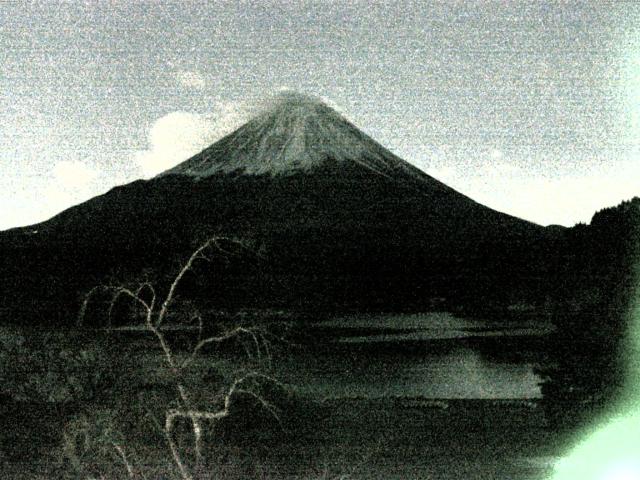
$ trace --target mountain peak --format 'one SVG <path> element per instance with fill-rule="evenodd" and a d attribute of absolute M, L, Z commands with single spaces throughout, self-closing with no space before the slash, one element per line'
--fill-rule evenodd
<path fill-rule="evenodd" d="M 278 94 L 269 101 L 267 101 L 261 115 L 279 115 L 299 116 L 306 117 L 329 112 L 330 111 L 338 115 L 336 111 L 330 108 L 321 98 L 293 91 L 286 91 Z"/>
<path fill-rule="evenodd" d="M 336 164 L 356 164 L 378 173 L 389 174 L 398 168 L 411 171 L 417 170 L 376 142 L 348 121 L 345 117 L 318 98 L 294 92 L 287 92 L 279 95 L 269 102 L 263 110 L 241 127 L 188 160 L 162 174 L 179 174 L 197 177 L 205 177 L 218 173 L 229 173 L 234 172 L 252 175 L 270 174 L 275 175 L 287 175 L 302 171 L 309 171 L 325 165 L 330 162 Z"/>

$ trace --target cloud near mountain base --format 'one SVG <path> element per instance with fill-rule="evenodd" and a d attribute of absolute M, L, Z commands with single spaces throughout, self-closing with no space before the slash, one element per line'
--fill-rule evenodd
<path fill-rule="evenodd" d="M 150 178 L 172 167 L 194 155 L 244 123 L 245 114 L 242 108 L 234 104 L 222 104 L 217 107 L 215 114 L 201 114 L 182 111 L 171 112 L 155 121 L 148 132 L 148 149 L 134 152 L 133 159 L 141 171 L 143 177 Z"/>
<path fill-rule="evenodd" d="M 519 168 L 503 161 L 491 161 L 481 168 L 460 171 L 453 167 L 443 166 L 436 166 L 425 169 L 428 173 L 464 194 L 485 205 L 512 215 L 544 225 L 553 224 L 571 226 L 578 222 L 589 223 L 594 213 L 602 208 L 614 205 L 638 195 L 637 179 L 640 178 L 640 163 L 636 160 L 605 163 L 600 167 L 555 177 L 546 177 L 532 169 Z"/>

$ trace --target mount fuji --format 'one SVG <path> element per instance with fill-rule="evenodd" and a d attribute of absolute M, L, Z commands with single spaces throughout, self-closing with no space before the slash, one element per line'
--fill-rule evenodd
<path fill-rule="evenodd" d="M 243 239 L 263 252 L 263 260 L 221 267 L 211 279 L 212 304 L 233 308 L 411 310 L 432 308 L 435 301 L 445 301 L 451 306 L 505 306 L 516 302 L 534 303 L 543 298 L 553 261 L 549 255 L 559 232 L 487 208 L 431 177 L 377 143 L 333 109 L 317 99 L 297 94 L 287 94 L 235 131 L 184 162 L 150 180 L 135 181 L 69 209 L 43 223 L 0 233 L 3 279 L 0 292 L 3 314 L 19 320 L 66 323 L 86 289 L 109 278 L 138 277 L 141 271 L 170 271 L 199 241 L 217 234 Z"/>
<path fill-rule="evenodd" d="M 163 174 L 183 174 L 201 178 L 217 173 L 239 172 L 251 175 L 269 174 L 274 175 L 288 175 L 298 172 L 308 172 L 327 163 L 343 166 L 356 164 L 378 175 L 391 176 L 400 171 L 421 177 L 418 170 L 396 156 L 362 132 L 336 111 L 315 98 L 299 94 L 287 93 L 281 95 L 265 109 L 246 124 L 192 158 L 169 170 Z"/>

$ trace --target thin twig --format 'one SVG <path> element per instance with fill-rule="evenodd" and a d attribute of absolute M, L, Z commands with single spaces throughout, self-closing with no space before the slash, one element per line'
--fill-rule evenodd
<path fill-rule="evenodd" d="M 133 467 L 130 462 L 129 462 L 123 447 L 115 442 L 111 442 L 113 446 L 125 467 L 127 471 L 129 477 L 133 479 L 135 476 Z"/>
<path fill-rule="evenodd" d="M 252 337 L 255 343 L 258 344 L 255 334 L 249 329 L 242 327 L 238 327 L 221 335 L 217 336 L 208 337 L 204 339 L 200 339 L 196 345 L 194 346 L 190 355 L 182 364 L 182 368 L 184 368 L 194 361 L 199 351 L 206 346 L 213 343 L 220 343 L 238 336 L 244 333 Z"/>
<path fill-rule="evenodd" d="M 168 312 L 169 307 L 174 298 L 176 290 L 185 274 L 192 268 L 194 263 L 197 259 L 202 258 L 202 252 L 214 244 L 218 247 L 218 237 L 215 237 L 208 240 L 198 248 L 193 253 L 174 279 L 169 289 L 169 291 L 162 305 L 157 319 L 156 326 L 160 326 L 164 320 Z"/>

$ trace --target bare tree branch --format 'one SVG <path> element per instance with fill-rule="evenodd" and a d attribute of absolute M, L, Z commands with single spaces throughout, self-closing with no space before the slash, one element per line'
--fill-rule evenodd
<path fill-rule="evenodd" d="M 147 314 L 151 313 L 153 309 L 153 302 L 151 305 L 146 302 L 135 293 L 123 286 L 116 286 L 103 285 L 94 287 L 86 294 L 81 307 L 78 318 L 77 325 L 82 326 L 85 317 L 89 302 L 94 295 L 100 291 L 113 293 L 110 301 L 110 305 L 108 311 L 110 317 L 113 307 L 113 306 L 120 296 L 127 296 L 136 303 L 143 307 Z"/>
<path fill-rule="evenodd" d="M 244 327 L 238 327 L 219 336 L 214 336 L 199 340 L 197 344 L 193 348 L 191 354 L 182 364 L 182 368 L 184 368 L 194 361 L 199 351 L 206 346 L 213 343 L 220 343 L 238 336 L 242 334 L 246 334 L 253 338 L 254 342 L 258 345 L 257 337 L 253 331 Z"/>
<path fill-rule="evenodd" d="M 126 288 L 122 287 L 108 287 L 114 291 L 108 310 L 108 326 L 111 327 L 112 323 L 112 313 L 115 306 L 119 298 L 123 296 L 129 297 L 132 300 L 139 305 L 143 307 L 146 313 L 146 316 L 150 315 L 153 310 L 153 303 L 149 304 L 142 299 L 139 295 L 140 289 L 138 289 L 136 293 Z"/>
<path fill-rule="evenodd" d="M 169 307 L 175 296 L 176 289 L 181 282 L 186 273 L 191 270 L 195 261 L 200 258 L 207 258 L 202 255 L 204 251 L 213 245 L 219 248 L 219 240 L 226 237 L 215 237 L 208 240 L 194 251 L 190 257 L 174 279 L 169 289 L 169 291 L 162 305 L 156 321 L 156 326 L 160 326 L 163 322 L 168 312 Z"/>
<path fill-rule="evenodd" d="M 135 475 L 133 467 L 129 461 L 123 447 L 115 442 L 111 442 L 114 448 L 120 458 L 126 469 L 129 477 L 131 479 L 135 478 Z"/>
<path fill-rule="evenodd" d="M 218 410 L 199 409 L 194 403 L 184 381 L 183 374 L 186 368 L 195 361 L 198 354 L 208 345 L 221 343 L 235 338 L 246 339 L 252 343 L 257 357 L 261 358 L 265 352 L 270 361 L 270 352 L 265 333 L 261 330 L 239 326 L 217 335 L 205 337 L 203 317 L 196 308 L 190 315 L 188 322 L 197 321 L 198 338 L 185 359 L 180 362 L 166 338 L 162 328 L 167 318 L 179 287 L 187 272 L 193 269 L 195 262 L 200 259 L 209 260 L 205 252 L 213 247 L 220 253 L 227 255 L 234 253 L 222 247 L 221 242 L 231 242 L 244 248 L 243 243 L 224 237 L 214 237 L 205 242 L 195 250 L 173 279 L 166 295 L 159 305 L 156 289 L 150 282 L 143 282 L 134 290 L 121 286 L 100 286 L 92 288 L 85 297 L 79 314 L 78 325 L 82 324 L 90 300 L 99 290 L 111 293 L 108 312 L 109 325 L 116 304 L 121 297 L 127 297 L 145 313 L 144 326 L 158 341 L 166 364 L 172 375 L 179 399 L 178 408 L 170 408 L 166 411 L 163 432 L 168 444 L 172 458 L 182 480 L 193 480 L 192 470 L 183 459 L 180 450 L 173 437 L 175 421 L 181 418 L 190 420 L 193 436 L 197 470 L 202 456 L 203 422 L 215 422 L 230 415 L 233 400 L 239 395 L 251 396 L 283 426 L 274 406 L 246 385 L 251 381 L 263 380 L 282 385 L 273 378 L 253 371 L 237 377 L 221 397 L 222 407 Z M 113 443 L 113 447 L 124 464 L 130 478 L 134 478 L 134 470 L 122 445 Z M 251 356 L 251 349 L 243 343 L 248 355 Z M 150 299 L 145 300 L 147 290 L 150 294 Z"/>

